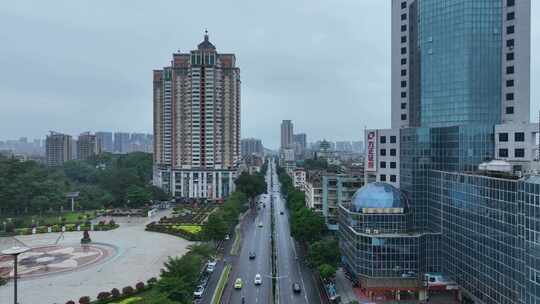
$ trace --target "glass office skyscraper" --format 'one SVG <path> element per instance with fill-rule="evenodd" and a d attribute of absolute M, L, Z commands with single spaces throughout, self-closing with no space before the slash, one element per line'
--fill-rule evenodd
<path fill-rule="evenodd" d="M 419 95 L 415 97 L 420 99 L 420 126 L 425 127 L 439 127 L 482 123 L 492 125 L 500 123 L 501 93 L 501 28 L 502 0 L 469 0 L 435 1 L 423 0 L 418 2 L 418 48 L 420 69 Z"/>
<path fill-rule="evenodd" d="M 495 125 L 510 123 L 529 123 L 530 57 L 530 0 L 392 0 L 392 129 L 399 129 L 400 139 L 400 189 L 407 198 L 411 231 L 431 237 L 419 242 L 417 270 L 420 274 L 428 272 L 442 272 L 459 284 L 463 295 L 477 303 L 539 303 L 540 265 L 536 257 L 540 255 L 539 221 L 536 206 L 538 197 L 534 193 L 527 196 L 527 191 L 535 192 L 538 186 L 522 186 L 525 182 L 510 178 L 499 179 L 478 174 L 478 164 L 495 159 Z"/>
<path fill-rule="evenodd" d="M 416 127 L 437 127 L 472 124 L 525 123 L 530 120 L 530 0 L 392 0 L 392 60 L 391 93 L 392 104 L 392 128 Z"/>

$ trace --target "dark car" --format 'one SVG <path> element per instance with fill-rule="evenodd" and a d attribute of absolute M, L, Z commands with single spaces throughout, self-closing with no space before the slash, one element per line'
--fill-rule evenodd
<path fill-rule="evenodd" d="M 256 255 L 255 252 L 249 252 L 249 259 L 255 259 Z"/>
<path fill-rule="evenodd" d="M 283 210 L 281 210 L 280 213 L 282 216 L 284 214 Z"/>
<path fill-rule="evenodd" d="M 293 292 L 298 293 L 302 292 L 301 291 L 301 289 L 300 284 L 299 284 L 296 282 L 292 284 L 292 288 Z"/>

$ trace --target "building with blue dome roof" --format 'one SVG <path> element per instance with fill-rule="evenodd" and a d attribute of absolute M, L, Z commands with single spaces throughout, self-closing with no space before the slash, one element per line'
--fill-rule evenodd
<path fill-rule="evenodd" d="M 345 267 L 368 295 L 373 290 L 380 291 L 381 286 L 387 286 L 390 281 L 393 290 L 408 290 L 412 292 L 417 292 L 421 289 L 422 283 L 420 272 L 420 264 L 425 254 L 421 249 L 429 236 L 431 234 L 417 231 L 413 227 L 412 213 L 407 196 L 397 188 L 387 183 L 381 182 L 372 182 L 357 190 L 350 201 L 340 204 L 338 216 L 339 222 L 339 239 L 343 262 Z"/>
<path fill-rule="evenodd" d="M 355 212 L 362 212 L 366 213 L 378 211 L 382 213 L 389 212 L 398 212 L 403 213 L 408 204 L 406 198 L 401 191 L 388 183 L 378 182 L 370 183 L 359 189 L 354 195 L 352 200 L 351 207 Z"/>

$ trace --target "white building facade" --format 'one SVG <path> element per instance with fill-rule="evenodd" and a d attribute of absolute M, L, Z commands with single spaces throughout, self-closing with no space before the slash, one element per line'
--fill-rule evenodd
<path fill-rule="evenodd" d="M 399 189 L 400 173 L 400 129 L 395 129 L 373 129 L 365 131 L 365 141 L 366 145 L 365 150 L 366 151 L 364 175 L 366 184 L 372 182 L 386 182 Z"/>
<path fill-rule="evenodd" d="M 511 124 L 503 124 L 495 126 L 495 158 L 513 163 L 520 162 L 529 162 L 538 160 L 538 143 L 539 123 L 513 123 Z"/>

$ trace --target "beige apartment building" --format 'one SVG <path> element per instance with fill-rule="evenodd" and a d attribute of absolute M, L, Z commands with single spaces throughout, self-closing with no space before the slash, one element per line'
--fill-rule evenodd
<path fill-rule="evenodd" d="M 46 164 L 49 166 L 61 166 L 65 162 L 73 159 L 73 138 L 69 135 L 51 131 L 49 135 L 47 135 L 46 140 Z"/>
<path fill-rule="evenodd" d="M 185 53 L 174 53 L 170 66 L 153 71 L 154 140 L 154 183 L 177 198 L 205 198 L 217 200 L 224 198 L 234 190 L 235 169 L 240 159 L 240 101 L 241 91 L 240 70 L 236 65 L 236 58 L 234 54 L 218 53 L 206 33 L 203 40 L 195 50 Z"/>
<path fill-rule="evenodd" d="M 88 160 L 101 153 L 102 149 L 102 144 L 101 140 L 96 135 L 89 132 L 85 132 L 80 134 L 78 138 L 76 146 L 77 146 L 77 159 L 82 160 Z"/>

